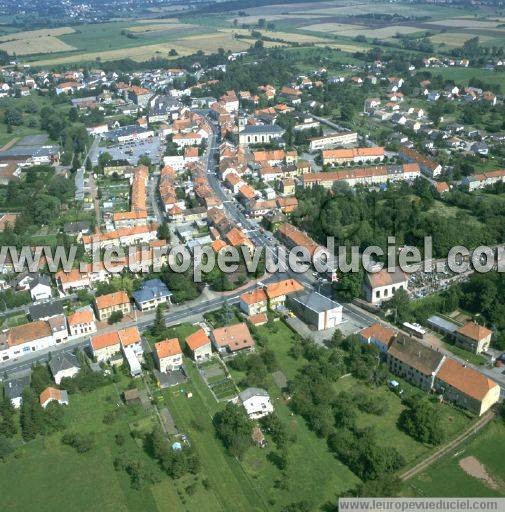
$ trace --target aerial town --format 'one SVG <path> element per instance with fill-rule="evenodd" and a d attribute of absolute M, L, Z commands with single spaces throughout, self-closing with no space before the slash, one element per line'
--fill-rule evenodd
<path fill-rule="evenodd" d="M 272 9 L 264 2 L 228 2 L 257 40 L 250 47 L 205 49 L 146 60 L 65 60 L 39 64 L 40 54 L 10 52 L 16 30 L 0 36 L 0 197 L 0 454 L 1 510 L 58 510 L 251 511 L 305 512 L 337 509 L 340 497 L 505 497 L 503 450 L 505 439 L 505 280 L 502 271 L 505 236 L 505 31 L 494 47 L 470 38 L 475 25 L 465 28 L 468 40 L 452 50 L 411 46 L 434 38 L 414 39 L 400 51 L 391 43 L 351 53 L 306 40 L 294 41 L 276 34 L 275 24 L 294 23 L 301 14 Z M 56 2 L 67 24 L 113 24 L 114 2 L 103 6 Z M 354 249 L 362 257 L 374 246 L 372 266 L 346 271 L 335 249 Z M 209 257 L 223 262 L 233 249 L 240 255 L 231 272 L 207 265 Z M 408 250 L 419 252 L 423 266 L 409 272 L 399 262 Z M 308 257 L 304 270 L 294 269 L 280 255 L 301 251 Z M 486 13 L 481 23 L 492 24 L 497 35 L 504 25 L 504 17 Z M 48 254 L 58 247 L 72 254 L 70 266 Z M 163 2 L 155 2 L 159 16 L 144 23 L 169 23 Z M 460 17 L 458 7 L 431 7 L 446 10 L 446 26 Z M 24 15 L 24 2 L 3 10 L 4 17 Z M 119 271 L 106 264 L 105 256 L 119 250 Z M 253 34 L 265 25 L 260 6 L 267 9 L 268 36 Z M 183 270 L 177 251 L 191 258 L 192 266 Z M 36 2 L 40 20 L 48 7 L 51 2 Z M 394 258 L 393 268 L 378 267 L 388 256 Z M 449 262 L 452 248 L 459 248 L 455 266 Z M 199 3 L 180 8 L 199 14 Z M 366 37 L 358 35 L 349 41 L 367 43 Z M 37 256 L 41 264 L 35 269 L 28 264 Z M 47 57 L 61 50 L 40 50 Z"/>

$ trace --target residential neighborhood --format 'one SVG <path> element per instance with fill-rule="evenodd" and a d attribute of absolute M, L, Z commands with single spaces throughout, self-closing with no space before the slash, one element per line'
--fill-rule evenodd
<path fill-rule="evenodd" d="M 344 2 L 267 4 L 263 2 L 114 2 L 101 5 L 46 1 L 0 5 L 0 320 L 0 483 L 0 510 L 126 510 L 315 512 L 341 510 L 344 498 L 499 498 L 505 495 L 501 450 L 505 437 L 505 259 L 505 57 L 502 33 L 505 10 L 494 2 Z"/>

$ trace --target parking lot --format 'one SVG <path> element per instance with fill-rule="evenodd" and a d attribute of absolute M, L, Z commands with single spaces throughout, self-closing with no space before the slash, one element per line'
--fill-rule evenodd
<path fill-rule="evenodd" d="M 99 148 L 99 154 L 107 152 L 111 155 L 114 160 L 126 160 L 132 165 L 137 165 L 141 156 L 148 156 L 153 164 L 158 165 L 162 159 L 164 151 L 164 142 L 158 137 L 150 137 L 150 138 L 143 140 L 130 141 L 116 144 L 112 146 Z"/>

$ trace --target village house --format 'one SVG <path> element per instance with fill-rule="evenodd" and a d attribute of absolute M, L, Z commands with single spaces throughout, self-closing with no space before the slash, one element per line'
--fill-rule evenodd
<path fill-rule="evenodd" d="M 143 282 L 140 289 L 132 293 L 133 300 L 140 311 L 147 311 L 155 309 L 158 305 L 163 304 L 170 303 L 170 299 L 172 294 L 166 285 L 159 278 L 155 278 Z"/>
<path fill-rule="evenodd" d="M 377 347 L 381 353 L 386 354 L 392 342 L 396 335 L 396 331 L 377 322 L 359 332 L 362 343 L 369 345 L 373 345 Z"/>
<path fill-rule="evenodd" d="M 466 324 L 456 330 L 455 335 L 456 346 L 457 345 L 464 349 L 474 353 L 479 354 L 488 350 L 491 341 L 492 331 L 473 322 L 467 322 Z"/>
<path fill-rule="evenodd" d="M 313 152 L 339 146 L 344 146 L 358 143 L 357 142 L 357 132 L 341 132 L 329 134 L 319 137 L 312 138 L 310 141 L 310 151 Z"/>
<path fill-rule="evenodd" d="M 120 291 L 100 296 L 95 298 L 95 305 L 99 321 L 109 320 L 107 319 L 116 311 L 126 314 L 131 313 L 131 305 L 130 300 L 126 292 L 123 291 Z"/>
<path fill-rule="evenodd" d="M 30 294 L 33 301 L 38 301 L 51 299 L 52 295 L 51 282 L 49 277 L 45 275 L 40 275 L 30 283 L 29 290 L 30 288 Z"/>
<path fill-rule="evenodd" d="M 212 330 L 210 334 L 210 338 L 214 347 L 219 353 L 224 355 L 229 354 L 233 354 L 244 351 L 253 351 L 255 344 L 254 340 L 251 335 L 247 326 L 244 322 L 235 324 Z"/>
<path fill-rule="evenodd" d="M 31 376 L 31 372 L 30 370 L 27 372 L 25 371 L 14 374 L 12 374 L 2 381 L 3 387 L 4 396 L 10 400 L 13 406 L 17 409 L 21 407 L 22 401 L 22 396 L 23 392 L 26 388 L 30 386 Z"/>
<path fill-rule="evenodd" d="M 435 378 L 434 384 L 434 388 L 436 392 L 443 396 L 444 400 L 451 402 L 480 416 L 483 414 L 500 399 L 500 386 L 495 382 L 479 372 L 469 367 L 465 366 L 450 358 L 446 358 L 443 363 Z"/>
<path fill-rule="evenodd" d="M 384 147 L 359 147 L 357 148 L 326 150 L 322 151 L 323 165 L 340 165 L 351 162 L 356 163 L 375 162 L 384 160 Z"/>
<path fill-rule="evenodd" d="M 380 304 L 382 301 L 391 299 L 397 291 L 401 289 L 407 290 L 408 286 L 408 276 L 398 267 L 392 272 L 390 272 L 385 268 L 376 272 L 367 272 L 365 278 L 363 288 L 365 299 L 372 304 Z"/>
<path fill-rule="evenodd" d="M 239 132 L 239 141 L 240 145 L 259 144 L 268 143 L 280 140 L 285 133 L 284 129 L 277 125 L 247 125 L 243 130 Z"/>
<path fill-rule="evenodd" d="M 287 296 L 304 290 L 303 286 L 297 281 L 293 279 L 288 279 L 277 282 L 246 292 L 240 296 L 239 308 L 250 317 L 258 314 L 267 312 L 269 308 L 273 309 L 285 303 Z"/>
<path fill-rule="evenodd" d="M 49 368 L 56 384 L 59 385 L 63 378 L 72 378 L 78 373 L 81 367 L 78 358 L 72 353 L 62 353 L 60 354 L 56 354 L 52 356 L 48 363 Z"/>
<path fill-rule="evenodd" d="M 250 387 L 239 393 L 239 399 L 250 419 L 255 420 L 259 419 L 272 413 L 274 409 L 267 391 L 263 389 Z"/>
<path fill-rule="evenodd" d="M 315 291 L 309 291 L 296 293 L 288 297 L 287 302 L 288 307 L 300 318 L 306 323 L 313 326 L 318 331 L 337 327 L 342 321 L 343 308 L 340 304 L 321 294 Z"/>
<path fill-rule="evenodd" d="M 69 403 L 68 394 L 66 390 L 62 390 L 52 387 L 48 387 L 40 393 L 39 398 L 40 405 L 45 409 L 52 401 L 56 401 L 59 405 L 68 405 Z"/>
<path fill-rule="evenodd" d="M 446 357 L 443 354 L 428 347 L 416 340 L 400 334 L 392 341 L 387 353 L 387 361 L 390 372 L 403 378 L 415 386 L 429 392 L 433 387 L 435 377 Z"/>
<path fill-rule="evenodd" d="M 192 334 L 186 337 L 185 341 L 188 348 L 194 361 L 196 362 L 206 360 L 212 356 L 212 346 L 211 341 L 203 329 L 199 329 L 199 330 Z"/>
<path fill-rule="evenodd" d="M 91 307 L 87 307 L 82 309 L 78 310 L 67 317 L 68 327 L 69 325 L 70 336 L 77 336 L 94 333 L 97 329 L 94 315 Z"/>
<path fill-rule="evenodd" d="M 164 373 L 170 371 L 176 370 L 182 367 L 182 352 L 178 338 L 171 338 L 173 339 L 168 339 L 155 343 L 153 353 L 156 365 L 159 371 Z"/>
<path fill-rule="evenodd" d="M 13 327 L 6 331 L 0 334 L 0 360 L 8 360 L 29 353 L 49 348 L 59 343 L 65 342 L 68 337 L 68 332 L 64 315 L 59 315 L 45 320 L 41 320 Z"/>
<path fill-rule="evenodd" d="M 98 334 L 91 337 L 90 344 L 92 354 L 94 358 L 96 358 L 97 362 L 104 362 L 110 360 L 114 356 L 119 353 L 121 348 L 119 336 L 117 332 L 107 332 L 109 333 Z"/>

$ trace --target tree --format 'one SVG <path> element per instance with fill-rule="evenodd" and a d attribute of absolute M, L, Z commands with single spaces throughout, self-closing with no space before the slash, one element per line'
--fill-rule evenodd
<path fill-rule="evenodd" d="M 45 409 L 45 428 L 47 432 L 52 432 L 61 431 L 65 427 L 64 420 L 64 407 L 56 401 L 51 401 Z"/>
<path fill-rule="evenodd" d="M 168 241 L 166 242 L 170 241 L 170 231 L 168 223 L 165 219 L 163 221 L 158 228 L 157 235 L 158 239 Z"/>
<path fill-rule="evenodd" d="M 441 444 L 445 438 L 445 432 L 442 425 L 440 413 L 440 409 L 432 404 L 424 397 L 420 399 L 411 399 L 408 403 L 407 408 L 402 411 L 398 420 L 399 427 L 419 442 L 435 445 Z"/>
<path fill-rule="evenodd" d="M 20 415 L 21 428 L 23 439 L 26 441 L 33 439 L 38 435 L 44 433 L 44 411 L 39 402 L 38 398 L 30 388 L 26 388 L 22 394 L 22 401 Z"/>
<path fill-rule="evenodd" d="M 39 395 L 45 389 L 52 384 L 52 380 L 51 375 L 48 368 L 45 364 L 37 363 L 32 366 L 32 371 L 30 381 L 30 385 L 33 390 L 35 394 Z"/>
<path fill-rule="evenodd" d="M 4 435 L 0 435 L 0 461 L 4 461 L 13 451 L 14 450 L 11 443 Z"/>
<path fill-rule="evenodd" d="M 17 108 L 13 107 L 9 107 L 5 110 L 4 117 L 4 122 L 9 126 L 19 126 L 23 124 L 23 117 L 21 112 Z"/>
<path fill-rule="evenodd" d="M 407 291 L 403 289 L 399 289 L 389 301 L 385 302 L 383 307 L 390 310 L 394 315 L 394 319 L 396 323 L 402 323 L 408 320 L 410 309 L 410 300 Z"/>
<path fill-rule="evenodd" d="M 111 325 L 119 322 L 123 319 L 123 315 L 124 316 L 122 311 L 116 311 L 112 312 L 108 319 L 108 323 Z"/>
<path fill-rule="evenodd" d="M 62 443 L 72 447 L 80 454 L 83 454 L 93 449 L 95 445 L 95 441 L 94 437 L 92 433 L 74 433 L 68 432 L 63 435 L 61 439 Z"/>
<path fill-rule="evenodd" d="M 111 154 L 105 151 L 106 152 L 101 153 L 98 158 L 98 164 L 101 169 L 102 169 L 113 160 L 113 158 Z"/>
<path fill-rule="evenodd" d="M 214 424 L 219 437 L 230 454 L 236 457 L 242 457 L 247 450 L 251 445 L 252 424 L 247 415 L 245 410 L 242 406 L 228 402 L 224 410 L 217 413 L 214 417 Z"/>
<path fill-rule="evenodd" d="M 12 437 L 17 431 L 17 427 L 15 419 L 15 409 L 10 399 L 5 395 L 0 402 L 0 435 L 7 437 Z"/>
<path fill-rule="evenodd" d="M 155 319 L 152 328 L 152 332 L 154 336 L 162 336 L 166 330 L 166 324 L 164 316 L 164 308 L 161 304 L 156 307 Z"/>
<path fill-rule="evenodd" d="M 366 497 L 393 497 L 399 495 L 401 488 L 401 482 L 398 477 L 391 475 L 384 475 L 376 479 L 367 481 L 360 484 L 356 490 L 356 495 Z"/>

